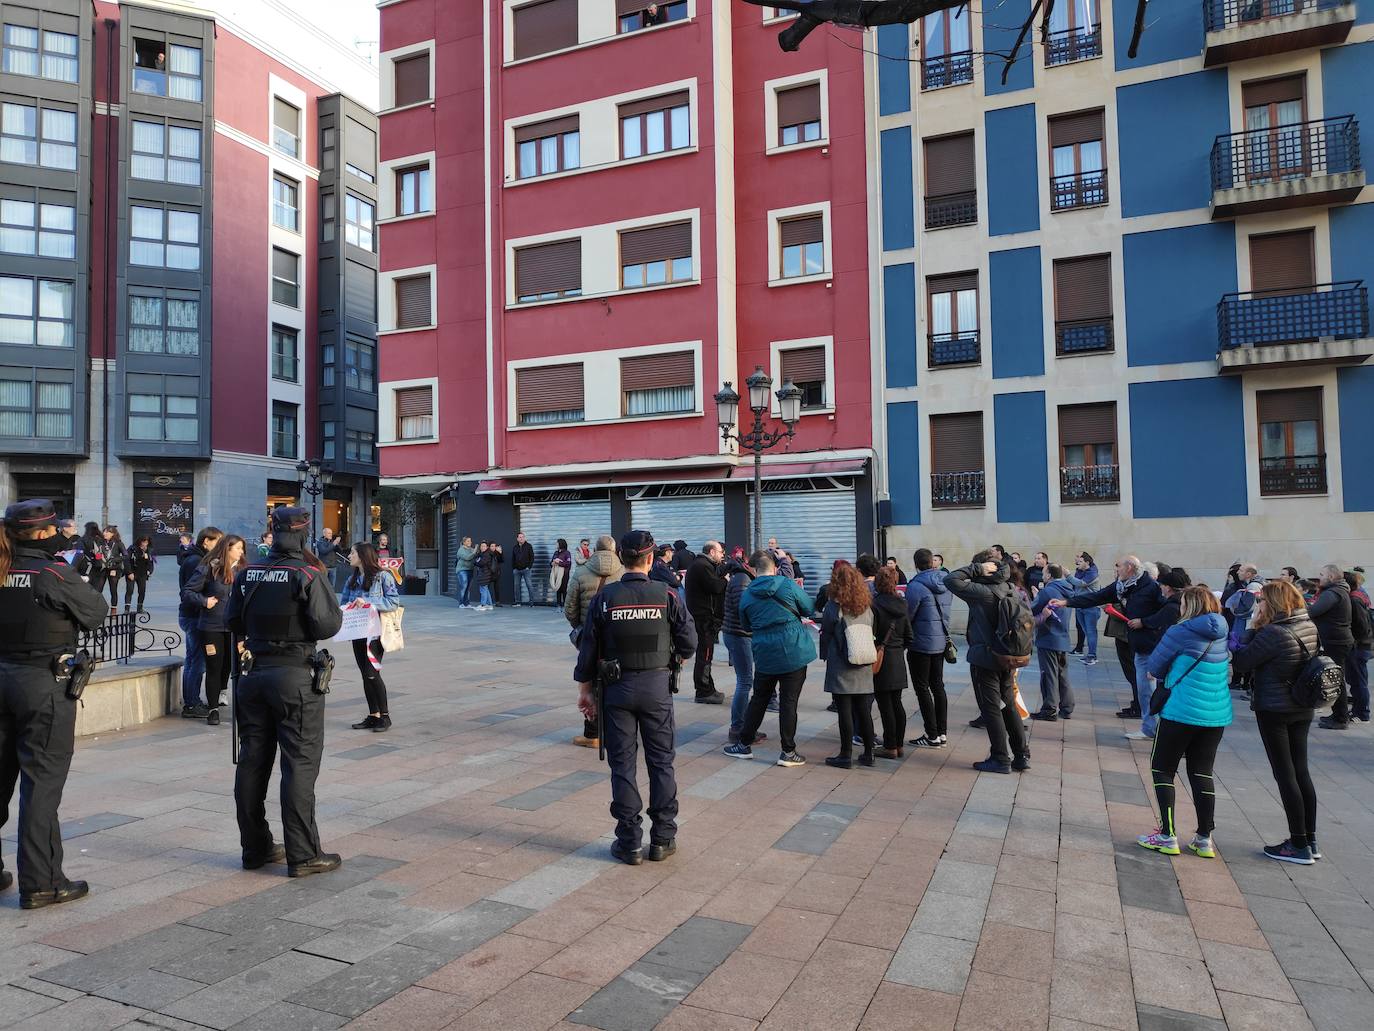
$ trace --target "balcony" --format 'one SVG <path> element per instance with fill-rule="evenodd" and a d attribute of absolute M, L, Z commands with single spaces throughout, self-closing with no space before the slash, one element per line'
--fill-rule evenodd
<path fill-rule="evenodd" d="M 931 477 L 932 506 L 936 508 L 957 508 L 984 507 L 986 499 L 985 486 L 985 473 L 981 471 L 951 473 L 934 473 Z"/>
<path fill-rule="evenodd" d="M 978 329 L 959 333 L 928 334 L 928 358 L 930 368 L 970 365 L 977 365 L 981 360 L 980 335 Z"/>
<path fill-rule="evenodd" d="M 1050 181 L 1052 210 L 1057 211 L 1102 205 L 1107 202 L 1107 184 L 1105 170 L 1092 170 L 1052 177 Z"/>
<path fill-rule="evenodd" d="M 1114 350 L 1113 319 L 1109 318 L 1057 321 L 1055 325 L 1056 355 L 1061 356 L 1110 352 Z"/>
<path fill-rule="evenodd" d="M 1045 66 L 1056 66 L 1102 57 L 1102 42 L 1101 27 L 1099 23 L 1088 28 L 1077 27 L 1046 34 L 1044 39 Z"/>
<path fill-rule="evenodd" d="M 963 51 L 957 53 L 925 57 L 922 61 L 921 90 L 931 90 L 973 82 L 973 55 L 971 51 Z"/>
<path fill-rule="evenodd" d="M 925 229 L 935 229 L 977 223 L 977 195 L 975 190 L 958 193 L 936 196 L 926 196 L 925 201 Z"/>
<path fill-rule="evenodd" d="M 1120 500 L 1120 484 L 1119 465 L 1094 465 L 1090 466 L 1069 466 L 1060 468 L 1061 480 L 1060 503 L 1072 504 L 1116 502 Z"/>
<path fill-rule="evenodd" d="M 1260 492 L 1262 496 L 1327 494 L 1326 455 L 1288 456 L 1260 459 Z"/>
<path fill-rule="evenodd" d="M 1341 43 L 1347 38 L 1356 19 L 1356 3 L 1352 0 L 1202 0 L 1206 33 L 1204 57 L 1205 65 L 1210 67 L 1229 62 Z"/>
<path fill-rule="evenodd" d="M 1359 365 L 1374 354 L 1374 340 L 1370 336 L 1368 291 L 1361 280 L 1313 286 L 1299 292 L 1245 292 L 1225 295 L 1218 304 L 1218 372 L 1239 373 L 1249 369 L 1269 369 L 1312 365 Z"/>
<path fill-rule="evenodd" d="M 1347 115 L 1220 136 L 1216 138 L 1211 152 L 1212 218 L 1224 217 L 1316 205 L 1329 205 L 1353 201 L 1367 181 L 1361 159 L 1358 121 Z"/>

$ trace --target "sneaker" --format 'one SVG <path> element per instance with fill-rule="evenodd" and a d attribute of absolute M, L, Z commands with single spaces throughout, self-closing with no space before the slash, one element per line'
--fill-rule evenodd
<path fill-rule="evenodd" d="M 1031 768 L 1029 754 L 1015 757 L 1011 765 L 1012 770 L 1019 772 L 1027 771 Z"/>
<path fill-rule="evenodd" d="M 1099 663 L 1097 657 L 1090 656 L 1082 659 L 1084 666 L 1094 666 Z"/>
<path fill-rule="evenodd" d="M 388 714 L 383 714 L 378 722 L 372 727 L 372 731 L 378 733 L 387 731 L 392 727 L 392 722 Z"/>
<path fill-rule="evenodd" d="M 698 695 L 694 698 L 695 703 L 717 705 L 723 704 L 724 700 L 724 695 L 721 691 L 716 691 L 711 693 Z"/>
<path fill-rule="evenodd" d="M 1280 844 L 1272 846 L 1264 846 L 1263 853 L 1269 858 L 1298 865 L 1312 865 L 1316 862 L 1309 847 L 1297 848 L 1291 844 L 1291 840 L 1286 840 Z"/>
<path fill-rule="evenodd" d="M 1053 722 L 1059 719 L 1057 712 L 1053 710 L 1042 710 L 1031 713 L 1030 719 L 1040 721 L 1046 721 Z"/>
<path fill-rule="evenodd" d="M 938 737 L 937 747 L 945 747 L 948 742 L 948 735 L 942 734 Z"/>
<path fill-rule="evenodd" d="M 805 758 L 795 751 L 781 753 L 777 761 L 776 765 L 784 767 L 799 767 L 806 764 Z"/>
<path fill-rule="evenodd" d="M 218 707 L 217 707 L 210 710 L 207 716 L 207 725 L 214 726 L 220 725 L 221 721 L 221 715 Z"/>
<path fill-rule="evenodd" d="M 923 734 L 918 737 L 913 739 L 909 739 L 907 743 L 912 746 L 937 748 L 941 746 L 941 742 L 939 737 L 933 738 L 927 735 Z"/>
<path fill-rule="evenodd" d="M 1343 720 L 1339 720 L 1331 716 L 1323 716 L 1318 721 L 1318 725 L 1323 729 L 1344 730 L 1348 729 L 1348 721 Z"/>
<path fill-rule="evenodd" d="M 1319 848 L 1315 838 L 1309 838 L 1308 845 L 1309 852 L 1314 860 L 1321 861 L 1324 857 Z"/>
<path fill-rule="evenodd" d="M 1137 836 L 1137 842 L 1142 847 L 1166 855 L 1175 856 L 1180 855 L 1180 850 L 1176 836 L 1163 834 L 1161 829 L 1151 834 Z"/>
<path fill-rule="evenodd" d="M 199 703 L 189 706 L 183 706 L 181 716 L 185 719 L 206 719 L 209 714 L 209 706 Z"/>
<path fill-rule="evenodd" d="M 1196 855 L 1202 858 L 1209 859 L 1215 859 L 1216 855 L 1211 837 L 1209 836 L 1196 835 L 1188 846 L 1189 850 Z"/>
<path fill-rule="evenodd" d="M 968 723 L 970 727 L 976 729 L 985 729 L 985 721 L 981 715 Z"/>
<path fill-rule="evenodd" d="M 858 746 L 862 746 L 864 743 L 863 739 L 861 735 L 855 734 L 852 738 L 852 743 Z"/>
<path fill-rule="evenodd" d="M 1072 715 L 1070 711 L 1060 710 L 1058 713 L 1059 718 L 1063 720 L 1070 720 Z"/>
<path fill-rule="evenodd" d="M 1127 706 L 1118 711 L 1115 715 L 1119 718 L 1128 719 L 1138 719 L 1141 715 L 1141 711 L 1138 706 Z"/>
<path fill-rule="evenodd" d="M 973 763 L 972 768 L 981 772 L 985 772 L 1009 775 L 1012 769 L 1011 765 L 999 761 L 989 757 L 989 758 Z"/>
<path fill-rule="evenodd" d="M 1124 734 L 1125 739 L 1134 741 L 1153 740 L 1153 735 L 1146 734 L 1142 731 L 1129 731 Z"/>
<path fill-rule="evenodd" d="M 362 720 L 351 725 L 352 729 L 359 730 L 370 730 L 378 723 L 377 718 L 369 714 Z"/>
<path fill-rule="evenodd" d="M 847 770 L 852 768 L 853 763 L 849 757 L 839 756 L 833 756 L 825 758 L 825 764 L 832 767 Z"/>
<path fill-rule="evenodd" d="M 745 759 L 752 759 L 752 750 L 751 746 L 738 743 L 725 745 L 723 751 L 726 755 L 734 758 Z"/>
<path fill-rule="evenodd" d="M 780 710 L 780 702 L 775 698 L 767 704 L 766 710 L 767 712 L 777 714 Z"/>

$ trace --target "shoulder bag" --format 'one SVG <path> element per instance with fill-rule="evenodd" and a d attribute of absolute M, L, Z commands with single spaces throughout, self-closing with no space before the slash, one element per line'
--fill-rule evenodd
<path fill-rule="evenodd" d="M 881 660 L 874 638 L 871 625 L 850 622 L 841 616 L 848 663 L 853 666 L 869 666 L 876 669 Z"/>
<path fill-rule="evenodd" d="M 1153 716 L 1158 716 L 1166 705 L 1171 695 L 1173 687 L 1187 679 L 1207 655 L 1205 651 L 1196 659 L 1184 674 L 1175 681 L 1173 686 L 1168 686 L 1163 683 L 1155 689 L 1151 696 L 1149 714 Z"/>
<path fill-rule="evenodd" d="M 945 644 L 943 654 L 944 661 L 949 664 L 957 664 L 959 656 L 957 647 L 953 641 L 943 612 L 936 598 L 932 594 L 932 603 L 936 608 L 945 638 Z"/>
<path fill-rule="evenodd" d="M 1287 626 L 1283 626 L 1301 649 L 1303 664 L 1289 687 L 1293 702 L 1302 708 L 1319 709 L 1333 705 L 1344 689 L 1344 670 L 1332 658 L 1324 653 L 1319 644 L 1316 655 L 1311 655 L 1300 637 Z"/>

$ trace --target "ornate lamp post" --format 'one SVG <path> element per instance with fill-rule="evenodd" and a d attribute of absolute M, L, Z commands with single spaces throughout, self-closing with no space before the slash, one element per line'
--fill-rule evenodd
<path fill-rule="evenodd" d="M 322 495 L 332 479 L 332 471 L 322 466 L 320 459 L 302 460 L 296 467 L 299 488 L 311 498 L 311 533 L 310 537 L 312 551 L 317 547 L 318 538 L 317 525 L 317 510 L 318 498 Z"/>
<path fill-rule="evenodd" d="M 714 395 L 723 441 L 733 440 L 754 453 L 752 551 L 760 550 L 762 545 L 761 492 L 761 454 L 785 439 L 789 440 L 795 435 L 795 425 L 799 421 L 802 391 L 789 380 L 775 393 L 779 403 L 781 421 L 785 428 L 781 430 L 766 430 L 763 417 L 770 407 L 770 392 L 773 382 L 759 365 L 746 381 L 749 407 L 753 414 L 753 427 L 746 432 L 734 431 L 741 399 L 727 380 L 720 392 Z"/>

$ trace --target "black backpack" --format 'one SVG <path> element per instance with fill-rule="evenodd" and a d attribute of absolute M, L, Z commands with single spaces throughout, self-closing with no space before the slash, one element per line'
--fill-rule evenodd
<path fill-rule="evenodd" d="M 1028 666 L 1033 648 L 1035 623 L 1030 608 L 1014 589 L 997 599 L 995 608 L 996 618 L 993 641 L 989 645 L 1000 668 L 1008 671 Z"/>
<path fill-rule="evenodd" d="M 1285 630 L 1293 637 L 1301 651 L 1304 664 L 1297 673 L 1290 687 L 1290 693 L 1295 704 L 1302 708 L 1321 709 L 1333 705 L 1344 689 L 1344 672 L 1341 666 L 1321 650 L 1319 645 L 1316 655 L 1310 655 L 1306 646 L 1298 635 L 1285 625 Z"/>
<path fill-rule="evenodd" d="M 1353 637 L 1357 643 L 1367 643 L 1374 639 L 1374 618 L 1371 618 L 1371 610 L 1360 599 L 1352 595 L 1351 600 L 1351 625 Z"/>

